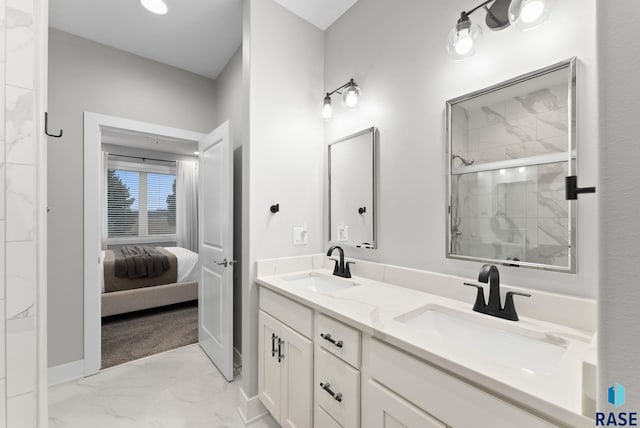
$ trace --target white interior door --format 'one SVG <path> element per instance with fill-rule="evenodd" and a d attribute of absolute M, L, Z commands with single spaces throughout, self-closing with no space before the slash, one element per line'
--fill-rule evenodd
<path fill-rule="evenodd" d="M 227 121 L 199 142 L 199 207 L 200 259 L 202 267 L 199 289 L 199 344 L 228 381 L 233 379 L 233 194 L 233 148 L 229 132 L 229 122 Z"/>

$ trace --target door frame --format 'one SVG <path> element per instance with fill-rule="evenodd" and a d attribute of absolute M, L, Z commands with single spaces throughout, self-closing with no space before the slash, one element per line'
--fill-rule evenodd
<path fill-rule="evenodd" d="M 84 166 L 83 170 L 84 186 L 83 216 L 84 220 L 84 271 L 83 275 L 84 303 L 84 352 L 83 371 L 85 377 L 98 373 L 101 365 L 101 299 L 99 262 L 97 258 L 101 249 L 101 230 L 102 226 L 101 213 L 101 191 L 102 176 L 101 159 L 102 129 L 107 128 L 114 128 L 197 142 L 204 138 L 206 134 L 198 132 L 112 116 L 84 111 Z"/>

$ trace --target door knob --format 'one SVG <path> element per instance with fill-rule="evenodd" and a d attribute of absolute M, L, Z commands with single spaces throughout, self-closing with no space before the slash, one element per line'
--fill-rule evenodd
<path fill-rule="evenodd" d="M 234 260 L 228 261 L 226 258 L 221 262 L 214 260 L 214 263 L 219 266 L 227 267 L 236 263 L 237 263 L 237 260 Z"/>

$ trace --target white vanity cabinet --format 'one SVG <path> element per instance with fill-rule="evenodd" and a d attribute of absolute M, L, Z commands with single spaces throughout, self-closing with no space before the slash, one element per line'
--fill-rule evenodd
<path fill-rule="evenodd" d="M 293 428 L 311 428 L 313 424 L 313 345 L 310 338 L 312 326 L 312 310 L 262 288 L 259 311 L 258 386 L 260 400 L 282 427 Z"/>
<path fill-rule="evenodd" d="M 259 397 L 271 414 L 285 428 L 475 428 L 485 426 L 495 428 L 538 428 L 558 426 L 531 410 L 518 406 L 455 374 L 441 369 L 423 359 L 323 313 L 322 308 L 312 309 L 262 286 L 260 292 L 259 333 Z"/>

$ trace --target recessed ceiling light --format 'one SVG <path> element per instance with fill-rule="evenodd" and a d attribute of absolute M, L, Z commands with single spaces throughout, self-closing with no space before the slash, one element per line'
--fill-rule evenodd
<path fill-rule="evenodd" d="M 195 155 L 199 155 L 199 151 L 194 151 L 193 154 Z"/>
<path fill-rule="evenodd" d="M 163 0 L 140 0 L 140 2 L 146 9 L 155 14 L 162 15 L 166 14 L 168 12 L 168 8 L 166 4 Z"/>

